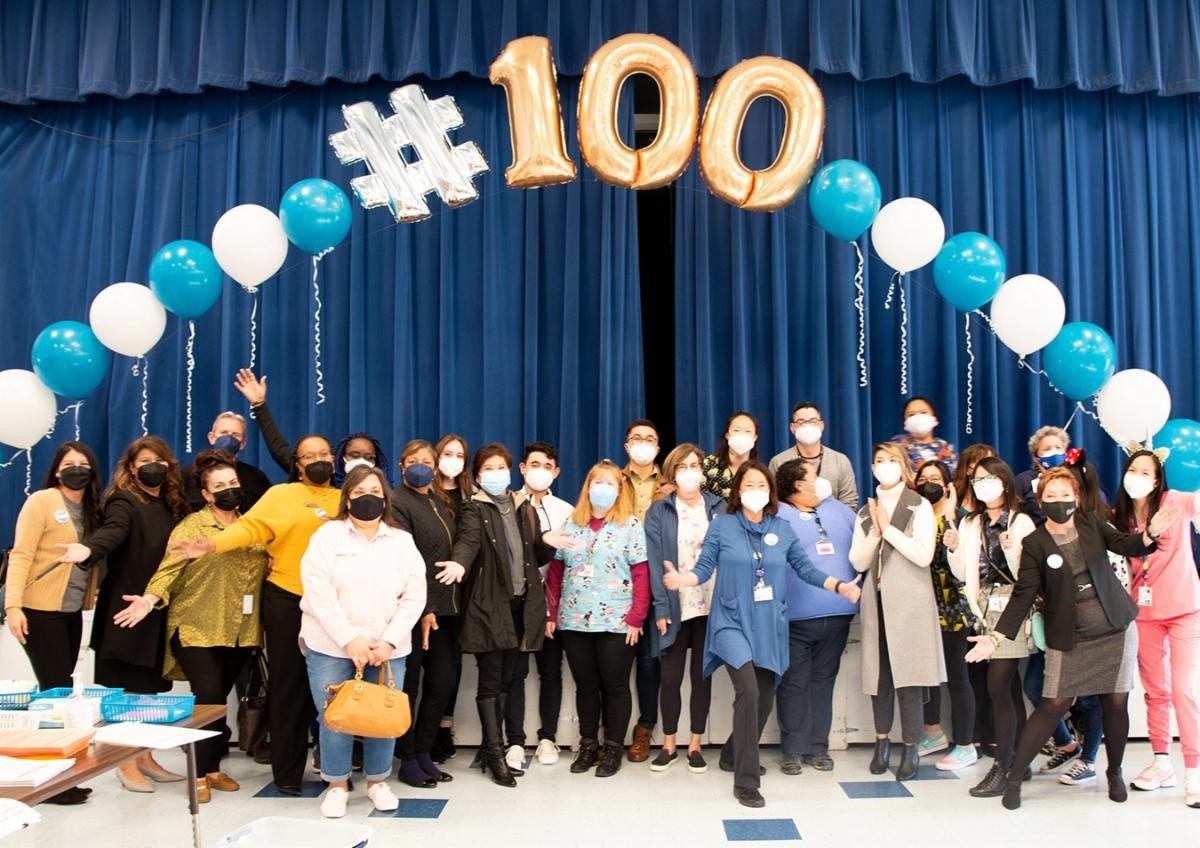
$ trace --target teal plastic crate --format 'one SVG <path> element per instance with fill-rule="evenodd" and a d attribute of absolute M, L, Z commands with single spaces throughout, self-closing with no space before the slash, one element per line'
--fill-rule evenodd
<path fill-rule="evenodd" d="M 124 722 L 171 723 L 190 716 L 194 712 L 195 695 L 160 695 L 156 696 L 129 694 L 117 696 L 110 696 L 101 702 L 101 711 L 103 719 L 110 722 Z"/>

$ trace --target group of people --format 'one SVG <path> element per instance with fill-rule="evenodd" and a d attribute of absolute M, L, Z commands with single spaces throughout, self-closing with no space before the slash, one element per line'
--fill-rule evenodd
<path fill-rule="evenodd" d="M 439 767 L 455 754 L 451 727 L 464 654 L 476 658 L 481 767 L 497 785 L 514 788 L 526 765 L 525 686 L 533 654 L 539 681 L 537 762 L 557 763 L 563 657 L 574 679 L 580 739 L 569 771 L 610 778 L 628 758 L 661 773 L 681 760 L 692 773 L 708 770 L 702 744 L 715 673 L 723 667 L 734 687 L 733 729 L 718 756 L 740 804 L 762 807 L 759 741 L 773 707 L 778 711 L 784 774 L 835 768 L 829 750 L 833 689 L 854 616 L 862 621 L 862 690 L 871 697 L 877 739 L 869 771 L 910 780 L 924 755 L 949 771 L 994 756 L 988 775 L 969 791 L 1015 809 L 1039 751 L 1063 784 L 1095 779 L 1095 755 L 1104 740 L 1110 798 L 1126 800 L 1122 764 L 1135 669 L 1145 689 L 1154 760 L 1132 782 L 1142 791 L 1172 786 L 1170 715 L 1173 706 L 1183 746 L 1185 802 L 1200 807 L 1200 713 L 1196 691 L 1200 636 L 1200 589 L 1188 525 L 1200 512 L 1198 496 L 1169 490 L 1160 455 L 1148 450 L 1132 454 L 1111 507 L 1092 467 L 1058 427 L 1043 427 L 1030 439 L 1031 467 L 1017 474 L 985 444 L 961 452 L 936 436 L 936 411 L 924 397 L 908 401 L 902 433 L 872 450 L 873 494 L 861 505 L 850 459 L 825 444 L 825 422 L 815 403 L 796 404 L 789 424 L 796 443 L 764 463 L 758 455 L 758 422 L 747 412 L 731 415 L 714 453 L 687 442 L 664 454 L 653 422 L 634 420 L 625 434 L 626 466 L 603 460 L 591 466 L 575 504 L 551 493 L 560 468 L 555 446 L 535 440 L 516 458 L 500 443 L 471 450 L 459 434 L 405 443 L 393 467 L 376 437 L 354 432 L 335 444 L 318 434 L 286 439 L 266 403 L 266 382 L 243 370 L 236 380 L 287 483 L 271 486 L 261 470 L 236 459 L 246 440 L 246 420 L 234 411 L 217 416 L 205 450 L 185 470 L 163 439 L 143 436 L 126 448 L 103 494 L 97 458 L 83 442 L 64 442 L 18 518 L 5 602 L 9 630 L 23 643 L 41 687 L 70 686 L 82 635 L 82 610 L 94 605 L 95 682 L 151 695 L 185 678 L 201 703 L 224 703 L 256 651 L 269 660 L 268 719 L 272 776 L 280 793 L 299 795 L 315 721 L 324 816 L 344 816 L 354 768 L 361 767 L 375 809 L 397 809 L 389 778 L 423 789 L 453 779 Z M 355 738 L 327 727 L 320 713 L 329 687 L 388 664 L 414 705 L 412 726 L 400 739 Z M 219 735 L 197 746 L 200 799 L 239 787 L 220 767 L 231 734 L 222 720 Z M 153 792 L 153 781 L 180 780 L 146 755 L 118 772 L 127 790 Z M 684 674 L 691 680 L 687 747 L 678 741 Z M 896 764 L 890 739 L 898 703 L 902 744 Z M 652 759 L 651 739 L 661 714 L 663 743 Z M 949 727 L 942 727 L 941 684 L 949 693 Z M 73 790 L 58 801 L 78 804 L 88 790 Z"/>

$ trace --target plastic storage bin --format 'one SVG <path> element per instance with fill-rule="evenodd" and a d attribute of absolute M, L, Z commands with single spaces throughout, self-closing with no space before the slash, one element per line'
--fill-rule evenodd
<path fill-rule="evenodd" d="M 171 723 L 190 716 L 194 709 L 195 695 L 163 695 L 153 696 L 145 695 L 125 694 L 118 696 L 110 696 L 101 703 L 102 716 L 105 721 L 114 722 L 125 722 L 134 721 L 152 723 Z"/>

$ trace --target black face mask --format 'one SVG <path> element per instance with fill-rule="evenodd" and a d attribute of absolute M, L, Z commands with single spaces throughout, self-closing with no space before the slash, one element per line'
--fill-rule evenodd
<path fill-rule="evenodd" d="M 92 472 L 90 468 L 75 466 L 63 468 L 59 473 L 59 478 L 61 483 L 69 489 L 76 491 L 82 490 L 88 486 L 92 479 Z"/>
<path fill-rule="evenodd" d="M 317 461 L 310 463 L 304 467 L 304 476 L 311 482 L 316 485 L 322 485 L 331 479 L 333 471 L 333 466 L 332 462 L 326 461 Z"/>
<path fill-rule="evenodd" d="M 1073 500 L 1068 501 L 1046 502 L 1041 503 L 1042 510 L 1048 519 L 1058 524 L 1065 524 L 1073 515 L 1077 510 L 1077 503 Z"/>
<path fill-rule="evenodd" d="M 941 484 L 934 482 L 927 482 L 922 484 L 917 488 L 920 495 L 932 504 L 940 502 L 945 496 L 945 487 Z"/>
<path fill-rule="evenodd" d="M 214 493 L 213 497 L 215 506 L 219 509 L 226 511 L 232 511 L 240 505 L 242 491 L 240 487 L 231 487 Z"/>
<path fill-rule="evenodd" d="M 146 487 L 151 489 L 159 487 L 165 482 L 168 471 L 168 466 L 164 463 L 158 462 L 154 462 L 140 466 L 137 470 L 137 478 L 140 483 Z"/>
<path fill-rule="evenodd" d="M 348 510 L 351 516 L 362 521 L 370 521 L 380 518 L 383 514 L 386 506 L 384 498 L 374 495 L 364 494 L 351 499 L 348 504 Z"/>

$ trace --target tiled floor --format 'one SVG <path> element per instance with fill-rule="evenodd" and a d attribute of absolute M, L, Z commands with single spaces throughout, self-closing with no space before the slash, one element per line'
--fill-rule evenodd
<path fill-rule="evenodd" d="M 456 780 L 427 791 L 392 784 L 403 802 L 395 815 L 374 815 L 360 785 L 352 795 L 346 821 L 373 827 L 370 847 L 434 845 L 444 848 L 471 845 L 499 848 L 549 845 L 558 848 L 662 846 L 776 845 L 799 841 L 804 846 L 846 846 L 868 839 L 906 848 L 925 841 L 944 843 L 956 833 L 973 847 L 1074 843 L 1082 839 L 1089 848 L 1146 845 L 1177 846 L 1193 844 L 1200 829 L 1200 811 L 1184 807 L 1181 788 L 1132 795 L 1123 806 L 1107 801 L 1102 780 L 1085 787 L 1066 787 L 1041 774 L 1025 786 L 1022 810 L 1006 812 L 997 799 L 972 799 L 966 792 L 987 770 L 990 759 L 946 779 L 923 768 L 922 779 L 905 783 L 868 773 L 869 747 L 834 753 L 836 770 L 825 774 L 806 768 L 800 776 L 784 776 L 778 769 L 778 750 L 764 750 L 766 808 L 750 811 L 732 798 L 732 776 L 713 767 L 706 775 L 692 775 L 680 766 L 659 775 L 629 763 L 611 780 L 569 773 L 569 756 L 550 768 L 533 763 L 516 790 L 500 788 L 466 768 L 476 752 L 465 748 L 447 767 Z M 72 808 L 41 806 L 42 823 L 4 841 L 3 848 L 48 848 L 54 846 L 186 848 L 191 845 L 191 829 L 182 787 L 171 783 L 149 796 L 123 792 L 112 775 L 91 782 L 95 792 L 89 804 Z M 270 783 L 269 770 L 236 753 L 227 762 L 227 770 L 244 784 L 239 793 L 219 793 L 201 810 L 200 823 L 205 848 L 249 821 L 267 815 L 319 819 L 316 798 L 281 798 L 262 791 Z M 1146 744 L 1130 745 L 1126 775 L 1137 773 L 1149 755 Z M 172 751 L 161 758 L 169 767 L 182 768 L 182 756 Z"/>

